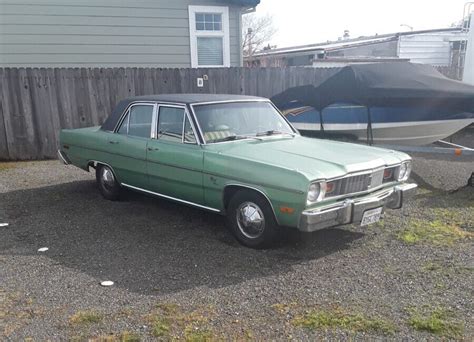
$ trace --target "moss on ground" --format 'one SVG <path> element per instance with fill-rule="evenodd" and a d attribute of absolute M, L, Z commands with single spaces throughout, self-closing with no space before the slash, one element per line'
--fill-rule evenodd
<path fill-rule="evenodd" d="M 104 335 L 92 338 L 85 338 L 80 336 L 76 336 L 78 341 L 83 341 L 85 340 L 89 342 L 140 342 L 141 340 L 140 336 L 134 333 L 127 331 L 125 331 L 118 334 L 116 334 Z"/>
<path fill-rule="evenodd" d="M 442 263 L 441 261 L 434 260 L 426 262 L 421 269 L 424 273 L 425 272 L 437 274 L 447 277 L 457 275 L 467 274 L 471 273 L 474 269 L 473 267 L 465 266 L 457 264 L 447 263 Z"/>
<path fill-rule="evenodd" d="M 299 316 L 292 320 L 293 325 L 311 329 L 333 329 L 337 328 L 350 331 L 359 332 L 372 332 L 384 334 L 393 334 L 395 331 L 395 325 L 389 321 L 378 317 L 370 317 L 357 312 L 350 312 L 337 308 L 335 309 L 325 309 L 311 310 Z"/>
<path fill-rule="evenodd" d="M 221 340 L 206 324 L 213 312 L 209 308 L 186 312 L 179 306 L 174 304 L 165 303 L 157 305 L 155 310 L 148 318 L 152 325 L 152 335 L 158 338 L 169 340 L 178 339 L 192 342 Z"/>
<path fill-rule="evenodd" d="M 70 325 L 71 324 L 75 325 L 86 324 L 92 324 L 101 322 L 103 318 L 103 316 L 99 313 L 95 311 L 91 310 L 86 310 L 88 311 L 78 311 L 69 318 Z"/>
<path fill-rule="evenodd" d="M 468 239 L 472 239 L 474 237 L 474 233 L 462 229 L 459 225 L 454 222 L 450 223 L 443 222 L 442 220 L 438 219 L 430 221 L 413 218 L 407 223 L 407 227 L 398 234 L 398 238 L 407 244 L 426 243 L 435 245 L 450 246 L 457 242 Z"/>
<path fill-rule="evenodd" d="M 44 309 L 35 305 L 34 300 L 23 293 L 18 291 L 13 292 L 9 292 L 0 287 L 0 339 L 1 341 L 3 336 L 7 340 L 11 340 L 10 336 L 22 329 L 27 324 L 33 320 L 38 318 L 44 315 Z"/>
<path fill-rule="evenodd" d="M 408 309 L 410 315 L 408 321 L 409 325 L 416 330 L 428 332 L 440 336 L 451 338 L 458 338 L 462 336 L 463 332 L 463 324 L 456 320 L 452 311 L 439 307 L 434 309 L 427 307 L 420 309 Z"/>
<path fill-rule="evenodd" d="M 5 171 L 9 169 L 15 168 L 17 163 L 13 162 L 0 162 L 0 172 Z"/>

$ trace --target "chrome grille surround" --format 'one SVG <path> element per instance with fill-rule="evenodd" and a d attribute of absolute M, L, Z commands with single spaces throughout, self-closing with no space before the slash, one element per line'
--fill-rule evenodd
<path fill-rule="evenodd" d="M 329 198 L 342 197 L 346 195 L 355 194 L 371 190 L 375 190 L 385 184 L 393 182 L 395 180 L 393 175 L 390 179 L 384 180 L 383 177 L 385 169 L 393 169 L 394 175 L 397 171 L 400 164 L 397 164 L 370 170 L 363 171 L 347 175 L 337 179 L 327 180 L 327 182 L 334 182 L 335 186 L 335 190 L 324 197 Z"/>
<path fill-rule="evenodd" d="M 381 168 L 383 169 L 376 170 L 372 172 L 371 176 L 371 180 L 369 186 L 370 189 L 373 188 L 377 187 L 381 185 L 382 185 L 384 172 L 385 168 Z"/>

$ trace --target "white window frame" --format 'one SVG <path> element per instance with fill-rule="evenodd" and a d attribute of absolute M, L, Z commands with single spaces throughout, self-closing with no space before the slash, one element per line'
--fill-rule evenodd
<path fill-rule="evenodd" d="M 190 5 L 188 8 L 189 12 L 190 45 L 191 53 L 191 67 L 195 68 L 204 67 L 208 68 L 211 67 L 230 67 L 230 52 L 229 17 L 229 10 L 227 6 L 194 6 Z M 223 65 L 198 65 L 197 37 L 219 37 L 223 38 Z M 196 13 L 212 13 L 221 14 L 222 20 L 222 31 L 216 31 L 196 30 Z"/>

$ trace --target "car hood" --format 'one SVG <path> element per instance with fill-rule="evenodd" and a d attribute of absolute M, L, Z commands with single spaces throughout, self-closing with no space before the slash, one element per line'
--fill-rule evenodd
<path fill-rule="evenodd" d="M 297 136 L 293 137 L 269 137 L 262 140 L 243 140 L 217 144 L 206 145 L 206 147 L 226 156 L 260 162 L 296 171 L 303 174 L 310 180 L 339 177 L 349 173 L 397 164 L 404 160 L 411 159 L 408 155 L 396 151 L 355 144 Z"/>

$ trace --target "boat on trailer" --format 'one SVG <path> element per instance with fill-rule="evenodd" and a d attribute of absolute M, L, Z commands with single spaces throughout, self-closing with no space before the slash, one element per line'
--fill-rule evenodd
<path fill-rule="evenodd" d="M 450 111 L 434 108 L 396 107 L 371 107 L 373 144 L 422 146 L 427 145 L 450 136 L 462 129 L 474 123 L 474 113 Z M 366 141 L 368 120 L 367 110 L 365 106 L 342 103 L 331 105 L 325 108 L 321 112 L 310 106 L 304 106 L 295 101 L 280 109 L 291 123 L 297 129 L 304 135 L 322 136 L 320 116 L 323 116 L 323 129 L 325 137 L 343 138 L 350 140 Z"/>
<path fill-rule="evenodd" d="M 474 123 L 474 86 L 447 78 L 429 65 L 393 62 L 391 63 L 375 63 L 346 66 L 319 84 L 291 88 L 273 97 L 272 100 L 288 119 L 302 134 L 358 140 L 365 140 L 373 144 L 396 145 L 427 145 L 445 138 Z"/>

